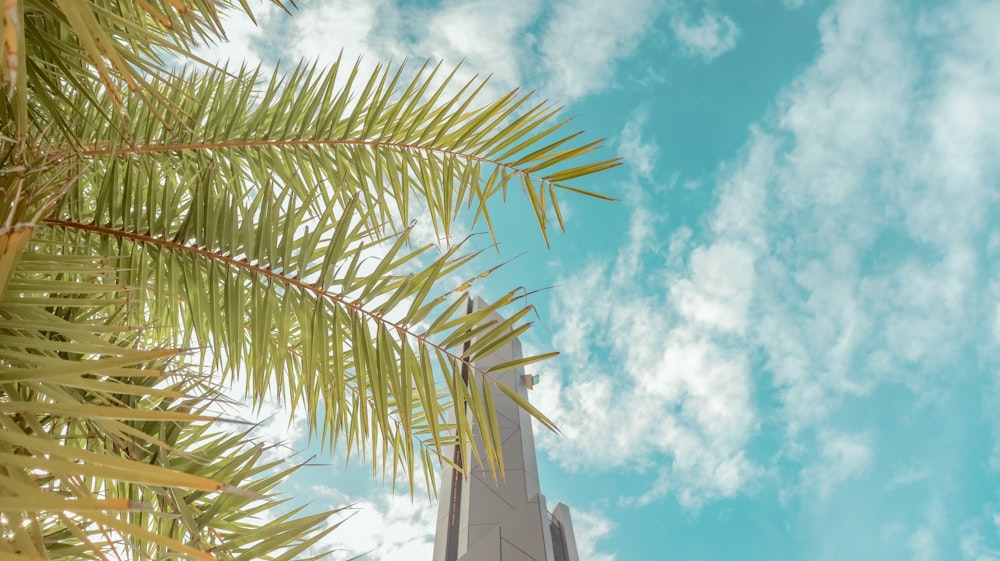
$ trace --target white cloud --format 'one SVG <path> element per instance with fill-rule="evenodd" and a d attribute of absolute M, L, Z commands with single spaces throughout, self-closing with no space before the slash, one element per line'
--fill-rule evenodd
<path fill-rule="evenodd" d="M 310 490 L 317 500 L 328 502 L 330 509 L 350 505 L 341 516 L 335 516 L 327 522 L 341 525 L 313 549 L 318 552 L 336 550 L 329 561 L 345 561 L 356 555 L 369 552 L 364 558 L 373 561 L 407 561 L 432 559 L 438 503 L 427 499 L 423 474 L 417 474 L 415 495 L 411 498 L 405 491 L 396 494 L 387 489 L 380 489 L 364 497 L 350 496 L 330 487 L 319 485 Z M 599 510 L 571 507 L 571 514 L 576 542 L 581 561 L 616 561 L 616 556 L 601 550 L 601 543 L 609 538 L 615 529 L 614 523 Z M 554 505 L 556 501 L 550 500 L 549 505 Z"/>
<path fill-rule="evenodd" d="M 456 78 L 459 83 L 466 83 L 476 74 L 493 75 L 491 87 L 493 92 L 506 91 L 522 84 L 524 70 L 533 68 L 523 64 L 534 56 L 533 41 L 527 29 L 539 15 L 542 5 L 539 0 L 478 0 L 474 2 L 445 2 L 433 7 L 414 6 L 391 0 L 358 3 L 345 0 L 335 0 L 330 2 L 308 2 L 291 18 L 293 39 L 284 44 L 284 56 L 293 60 L 304 58 L 331 64 L 343 48 L 344 60 L 351 61 L 363 56 L 363 70 L 370 71 L 376 64 L 391 61 L 399 63 L 407 59 L 421 65 L 425 59 L 444 61 L 447 71 L 461 62 L 464 66 Z"/>
<path fill-rule="evenodd" d="M 399 33 L 396 6 L 389 0 L 382 0 L 366 2 L 351 2 L 347 0 L 334 0 L 321 3 L 307 3 L 289 19 L 290 33 L 296 40 L 283 43 L 283 54 L 294 60 L 303 59 L 332 63 L 343 49 L 346 61 L 352 61 L 361 56 L 373 63 L 388 59 L 398 54 L 394 48 L 398 43 L 392 39 L 394 33 Z"/>
<path fill-rule="evenodd" d="M 542 12 L 543 3 L 538 0 L 480 0 L 473 2 L 447 3 L 437 12 L 429 15 L 425 34 L 421 40 L 419 52 L 424 55 L 456 62 L 468 59 L 472 71 L 493 74 L 505 89 L 513 88 L 522 85 L 528 75 L 532 74 L 532 67 L 524 64 L 533 58 L 536 40 L 528 28 L 535 22 Z"/>
<path fill-rule="evenodd" d="M 992 549 L 982 544 L 984 540 L 980 534 L 976 533 L 971 533 L 962 536 L 960 539 L 960 547 L 963 561 L 1000 561 L 1000 550 Z"/>
<path fill-rule="evenodd" d="M 896 469 L 893 475 L 884 488 L 887 491 L 891 491 L 901 487 L 907 487 L 919 482 L 924 481 L 931 476 L 931 470 L 924 468 L 919 468 L 915 466 L 906 466 L 908 467 Z"/>
<path fill-rule="evenodd" d="M 592 372 L 587 379 L 583 362 L 575 367 L 573 384 L 561 386 L 557 376 L 546 376 L 545 383 L 537 387 L 533 400 L 559 424 L 564 436 L 558 437 L 539 431 L 540 447 L 567 469 L 588 468 L 647 469 L 666 461 L 667 467 L 658 469 L 661 478 L 648 493 L 629 502 L 642 505 L 668 492 L 675 492 L 686 506 L 697 508 L 705 499 L 734 495 L 747 480 L 758 474 L 759 469 L 747 459 L 742 449 L 756 422 L 750 401 L 747 366 L 741 358 L 725 356 L 731 353 L 705 340 L 690 339 L 684 332 L 671 332 L 666 337 L 668 347 L 665 352 L 636 359 L 613 375 Z M 623 352 L 634 351 L 640 354 L 642 346 L 619 342 Z M 644 330 L 641 323 L 628 330 L 634 335 Z M 613 300 L 611 306 L 623 304 L 620 300 Z M 604 331 L 591 335 L 608 336 Z"/>
<path fill-rule="evenodd" d="M 843 395 L 867 395 L 877 383 L 902 382 L 921 394 L 973 330 L 968 329 L 976 288 L 972 285 L 979 258 L 976 237 L 983 227 L 984 213 L 996 199 L 987 176 L 996 174 L 994 159 L 980 155 L 962 166 L 988 175 L 953 175 L 956 160 L 934 133 L 950 105 L 945 102 L 957 81 L 947 72 L 955 43 L 962 44 L 961 34 L 938 38 L 950 41 L 928 73 L 937 77 L 929 92 L 917 81 L 921 71 L 901 15 L 885 2 L 842 2 L 824 16 L 821 25 L 824 49 L 816 63 L 785 94 L 777 133 L 790 144 L 786 153 L 772 159 L 776 172 L 771 198 L 769 245 L 776 248 L 762 266 L 762 284 L 781 288 L 764 301 L 759 332 L 793 430 L 826 419 Z M 949 123 L 950 135 L 965 136 L 973 133 L 959 120 Z M 977 103 L 989 107 L 996 105 L 997 81 L 990 95 L 980 95 Z M 1000 147 L 996 138 L 975 135 L 986 146 Z M 968 53 L 966 64 L 974 66 L 980 59 Z"/>
<path fill-rule="evenodd" d="M 870 436 L 863 434 L 838 433 L 831 431 L 822 431 L 819 437 L 819 461 L 803 470 L 803 480 L 807 488 L 815 489 L 821 500 L 827 499 L 839 485 L 865 474 L 871 466 L 873 454 Z"/>
<path fill-rule="evenodd" d="M 375 492 L 360 496 L 348 495 L 334 488 L 323 485 L 316 485 L 311 488 L 313 496 L 328 503 L 328 508 L 350 507 L 343 516 L 328 519 L 328 525 L 341 524 L 312 549 L 318 552 L 336 550 L 329 561 L 345 561 L 367 552 L 365 558 L 374 561 L 411 561 L 417 559 L 432 559 L 437 510 L 437 502 L 428 498 L 426 482 L 421 466 L 417 464 L 417 473 L 413 475 L 414 491 L 412 498 L 407 490 L 407 483 L 401 478 L 396 482 L 398 491 L 383 487 L 376 487 Z"/>
<path fill-rule="evenodd" d="M 1000 542 L 998 538 L 1000 534 L 1000 513 L 996 512 L 995 505 L 990 504 L 984 507 L 982 516 L 966 521 L 960 526 L 958 534 L 959 546 L 963 561 L 1000 561 Z"/>
<path fill-rule="evenodd" d="M 684 52 L 692 56 L 696 56 L 709 61 L 734 48 L 741 34 L 739 28 L 735 22 L 726 15 L 706 10 L 701 13 L 700 19 L 686 18 L 678 15 L 671 18 L 671 27 Z"/>
<path fill-rule="evenodd" d="M 864 403 L 878 386 L 904 388 L 921 404 L 934 403 L 953 366 L 979 334 L 996 330 L 996 299 L 982 273 L 1000 193 L 1000 131 L 988 125 L 1000 114 L 1000 76 L 989 70 L 1000 55 L 1000 40 L 990 31 L 1000 25 L 1000 5 L 970 1 L 924 10 L 916 18 L 889 1 L 842 0 L 825 12 L 820 24 L 822 49 L 816 61 L 782 93 L 770 118 L 753 127 L 742 155 L 719 175 L 717 204 L 700 236 L 678 231 L 663 255 L 649 202 L 636 195 L 629 199 L 635 216 L 628 239 L 614 263 L 595 262 L 565 278 L 555 314 L 565 322 L 555 340 L 572 360 L 559 382 L 538 389 L 566 435 L 562 440 L 543 438 L 541 447 L 563 465 L 652 472 L 660 477 L 649 492 L 631 502 L 640 504 L 671 493 L 691 508 L 713 498 L 733 496 L 764 472 L 747 450 L 759 423 L 752 396 L 770 382 L 782 405 L 777 419 L 789 438 L 782 452 L 801 464 L 802 489 L 825 496 L 866 473 L 878 452 L 873 436 L 835 428 L 845 402 Z M 913 534 L 914 554 L 932 549 L 925 536 Z M 750 360 L 763 360 L 766 376 L 751 377 Z"/>
<path fill-rule="evenodd" d="M 659 252 L 650 204 L 637 190 L 631 190 L 632 221 L 627 240 L 613 264 L 595 263 L 564 280 L 554 315 L 561 318 L 554 342 L 571 360 L 567 377 L 573 382 L 562 386 L 559 375 L 548 377 L 531 398 L 561 426 L 564 438 L 540 433 L 540 446 L 568 469 L 576 467 L 655 469 L 661 479 L 647 493 L 626 502 L 643 505 L 671 491 L 687 506 L 695 509 L 708 498 L 732 496 L 761 470 L 743 452 L 757 421 L 753 406 L 748 357 L 739 345 L 747 314 L 746 280 L 753 263 L 746 259 L 746 250 L 738 246 L 721 246 L 692 255 L 688 264 L 678 260 L 678 269 L 643 275 L 644 259 Z M 686 241 L 678 237 L 670 242 L 670 253 L 677 253 Z"/>
<path fill-rule="evenodd" d="M 579 556 L 582 561 L 615 561 L 617 556 L 610 554 L 599 551 L 598 543 L 611 535 L 615 527 L 609 519 L 599 512 L 573 508 L 571 514 L 575 538 Z"/>
<path fill-rule="evenodd" d="M 259 63 L 267 54 L 264 50 L 264 45 L 267 39 L 264 29 L 279 24 L 284 13 L 275 5 L 257 0 L 248 3 L 258 23 L 257 26 L 241 9 L 223 13 L 221 20 L 226 33 L 226 39 L 210 45 L 201 45 L 195 51 L 198 56 L 212 63 L 229 63 L 229 68 L 238 67 L 244 61 L 251 65 Z"/>
<path fill-rule="evenodd" d="M 375 561 L 411 561 L 417 559 L 430 559 L 433 553 L 434 533 L 437 509 L 435 504 L 419 494 L 412 498 L 406 495 L 394 495 L 388 492 L 380 492 L 373 498 L 363 499 L 347 497 L 332 489 L 324 487 L 317 487 L 313 489 L 315 495 L 330 497 L 336 506 L 353 504 L 348 518 L 333 518 L 328 523 L 341 525 L 320 542 L 315 549 L 327 551 L 336 550 L 330 561 L 343 561 L 367 552 L 366 558 Z"/>
<path fill-rule="evenodd" d="M 643 137 L 641 130 L 648 120 L 648 110 L 641 108 L 633 112 L 631 119 L 627 122 L 619 137 L 618 146 L 618 151 L 623 160 L 638 176 L 647 181 L 652 181 L 658 150 L 656 142 Z"/>
<path fill-rule="evenodd" d="M 928 528 L 922 527 L 915 531 L 907 542 L 907 548 L 910 552 L 910 559 L 913 561 L 933 561 L 940 558 L 937 553 L 938 549 L 937 542 L 933 531 Z"/>
<path fill-rule="evenodd" d="M 620 0 L 614 3 L 583 0 L 565 0 L 554 5 L 551 18 L 547 21 L 541 44 L 541 61 L 547 86 L 545 91 L 561 100 L 574 99 L 604 89 L 613 76 L 617 60 L 630 55 L 656 19 L 664 4 L 650 0 Z"/>
<path fill-rule="evenodd" d="M 304 408 L 299 407 L 293 415 L 284 404 L 284 399 L 278 397 L 275 388 L 271 387 L 258 406 L 254 407 L 252 396 L 245 394 L 237 400 L 216 403 L 219 409 L 218 415 L 223 418 L 255 424 L 248 436 L 265 447 L 267 460 L 288 459 L 306 447 L 306 435 L 308 430 Z M 233 383 L 227 388 L 236 395 L 239 391 Z"/>
<path fill-rule="evenodd" d="M 680 314 L 690 322 L 707 327 L 742 334 L 746 327 L 749 300 L 753 293 L 754 269 L 754 255 L 745 245 L 736 243 L 720 243 L 711 246 L 699 248 L 692 252 L 689 263 L 690 277 L 681 279 L 670 286 L 670 297 Z"/>
<path fill-rule="evenodd" d="M 255 28 L 238 13 L 228 23 L 230 42 L 203 50 L 207 59 L 276 63 L 281 59 L 285 64 L 303 59 L 331 64 L 342 51 L 347 62 L 364 56 L 363 70 L 370 71 L 376 63 L 409 59 L 422 63 L 423 59 L 444 60 L 449 67 L 463 61 L 464 66 L 458 78 L 463 83 L 476 74 L 493 76 L 490 88 L 495 93 L 521 86 L 540 89 L 544 95 L 564 104 L 610 87 L 619 60 L 630 56 L 651 27 L 664 5 L 651 0 L 625 0 L 616 4 L 569 0 L 548 4 L 539 0 L 477 0 L 470 2 L 445 2 L 432 6 L 414 6 L 394 0 L 378 0 L 360 3 L 343 0 L 307 1 L 289 18 L 269 4 L 256 6 L 262 27 Z"/>

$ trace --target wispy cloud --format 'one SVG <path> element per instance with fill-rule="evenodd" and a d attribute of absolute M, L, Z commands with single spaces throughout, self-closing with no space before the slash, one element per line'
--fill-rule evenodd
<path fill-rule="evenodd" d="M 616 61 L 632 53 L 661 11 L 664 4 L 651 0 L 622 0 L 614 3 L 583 0 L 567 0 L 553 5 L 551 18 L 546 22 L 541 43 L 541 60 L 545 75 L 546 91 L 562 100 L 575 99 L 606 88 L 614 73 Z"/>
<path fill-rule="evenodd" d="M 328 561 L 345 561 L 366 552 L 365 558 L 374 561 L 407 561 L 432 559 L 438 504 L 428 498 L 423 472 L 415 475 L 415 493 L 412 498 L 405 490 L 395 492 L 386 488 L 379 488 L 362 496 L 348 494 L 328 485 L 314 485 L 308 490 L 315 501 L 325 508 L 347 507 L 344 513 L 329 520 L 328 525 L 340 525 L 315 547 L 315 551 L 335 551 Z M 570 508 L 576 542 L 581 561 L 616 561 L 616 556 L 603 550 L 602 543 L 614 533 L 615 525 L 601 510 L 582 508 L 575 505 Z M 553 507 L 557 501 L 549 499 L 549 507 Z M 397 484 L 404 488 L 406 483 L 400 479 Z"/>
<path fill-rule="evenodd" d="M 1000 524 L 991 524 L 985 532 L 974 522 L 969 522 L 961 529 L 960 542 L 960 548 L 963 561 L 1000 561 L 1000 549 L 992 548 L 988 545 L 984 533 L 991 533 L 995 534 L 1000 527 Z"/>
<path fill-rule="evenodd" d="M 222 19 L 227 39 L 213 44 L 201 45 L 194 50 L 197 55 L 210 62 L 229 63 L 230 67 L 238 68 L 241 63 L 246 62 L 252 65 L 268 56 L 276 54 L 265 52 L 268 39 L 265 34 L 265 29 L 279 26 L 283 13 L 276 5 L 259 1 L 249 1 L 259 25 L 255 25 L 242 11 L 235 10 L 223 13 Z"/>
<path fill-rule="evenodd" d="M 659 151 L 655 141 L 643 137 L 642 130 L 649 118 L 648 109 L 641 107 L 634 112 L 632 117 L 626 124 L 619 136 L 618 145 L 619 156 L 623 158 L 638 176 L 647 181 L 652 181 L 657 157 Z"/>
<path fill-rule="evenodd" d="M 735 270 L 748 265 L 743 247 L 715 247 L 691 257 L 693 276 L 681 275 L 679 271 L 643 271 L 646 257 L 663 251 L 656 242 L 656 218 L 650 211 L 650 201 L 636 189 L 629 191 L 633 210 L 628 240 L 613 263 L 596 262 L 565 279 L 554 313 L 562 325 L 554 341 L 570 360 L 565 386 L 554 376 L 536 390 L 535 400 L 554 417 L 566 436 L 561 438 L 542 435 L 542 447 L 567 468 L 586 466 L 660 471 L 660 480 L 648 494 L 630 501 L 642 505 L 672 490 L 692 509 L 711 497 L 730 496 L 759 471 L 742 451 L 757 421 L 751 398 L 748 358 L 738 344 L 745 323 L 747 300 L 742 294 L 745 272 Z M 649 145 L 640 131 L 641 112 L 621 135 L 634 152 L 643 153 Z M 638 160 L 634 179 L 649 172 L 650 163 Z M 667 249 L 671 254 L 686 252 L 686 246 L 680 241 Z M 669 467 L 655 468 L 665 461 Z"/>
<path fill-rule="evenodd" d="M 312 489 L 314 497 L 328 501 L 333 508 L 351 504 L 349 513 L 343 518 L 330 519 L 329 524 L 340 524 L 337 528 L 316 546 L 317 551 L 336 551 L 330 561 L 343 561 L 368 552 L 366 558 L 376 561 L 410 561 L 418 559 L 431 559 L 433 553 L 434 533 L 437 509 L 436 504 L 418 493 L 415 497 L 383 491 L 364 498 L 348 496 L 331 487 L 317 486 Z"/>
<path fill-rule="evenodd" d="M 571 514 L 578 553 L 581 561 L 616 561 L 617 557 L 613 554 L 605 553 L 599 550 L 599 543 L 611 535 L 615 527 L 612 521 L 598 511 L 573 508 Z"/>
<path fill-rule="evenodd" d="M 847 401 L 867 403 L 877 388 L 894 388 L 911 396 L 914 408 L 934 406 L 949 382 L 953 365 L 982 333 L 991 333 L 997 321 L 996 284 L 1000 271 L 989 269 L 990 216 L 1000 215 L 996 185 L 1000 172 L 1000 131 L 989 125 L 1000 110 L 1000 77 L 986 69 L 1000 54 L 1000 40 L 988 31 L 1000 23 L 1000 8 L 994 3 L 968 1 L 910 14 L 891 1 L 844 0 L 830 7 L 820 22 L 822 49 L 816 61 L 781 94 L 770 117 L 752 128 L 742 154 L 719 175 L 716 206 L 697 233 L 681 229 L 664 249 L 650 199 L 632 198 L 633 229 L 615 261 L 595 261 L 565 277 L 555 312 L 564 324 L 555 340 L 570 358 L 556 383 L 538 388 L 566 434 L 562 439 L 544 439 L 541 447 L 557 461 L 584 469 L 622 469 L 659 474 L 649 492 L 634 502 L 642 503 L 670 493 L 687 506 L 739 493 L 759 477 L 782 477 L 761 467 L 772 460 L 749 452 L 762 424 L 754 396 L 760 391 L 775 394 L 781 407 L 769 422 L 785 438 L 781 454 L 797 463 L 802 492 L 827 496 L 839 486 L 864 478 L 880 451 L 878 433 L 842 427 Z M 641 183 L 646 160 L 639 152 L 634 180 Z M 929 543 L 914 533 L 913 554 Z"/>
<path fill-rule="evenodd" d="M 262 27 L 255 28 L 243 18 L 234 18 L 229 43 L 204 50 L 203 56 L 212 60 L 261 61 L 273 65 L 281 61 L 314 60 L 329 64 L 342 52 L 348 61 L 363 55 L 367 69 L 387 60 L 445 60 L 450 66 L 464 61 L 463 77 L 467 79 L 476 73 L 489 74 L 497 91 L 523 86 L 540 89 L 545 96 L 567 103 L 613 85 L 618 62 L 632 55 L 665 6 L 652 0 L 627 0 L 613 4 L 572 0 L 548 3 L 537 0 L 477 0 L 470 2 L 447 2 L 424 6 L 389 0 L 358 3 L 345 0 L 332 0 L 325 2 L 304 2 L 293 18 L 287 19 L 271 6 L 259 5 Z"/>
<path fill-rule="evenodd" d="M 323 557 L 332 561 L 346 561 L 362 554 L 373 561 L 407 561 L 432 558 L 438 505 L 436 501 L 429 498 L 425 475 L 419 462 L 413 477 L 414 493 L 410 495 L 407 482 L 401 477 L 396 480 L 395 490 L 385 485 L 373 487 L 363 494 L 347 493 L 336 487 L 322 483 L 308 485 L 308 492 L 317 506 L 328 509 L 345 508 L 341 516 L 335 516 L 327 521 L 328 525 L 337 527 L 312 549 L 316 552 L 334 551 L 331 557 Z M 340 458 L 334 458 L 334 465 L 340 463 Z M 342 480 L 334 477 L 335 483 Z"/>
<path fill-rule="evenodd" d="M 736 23 L 726 15 L 705 9 L 701 14 L 700 18 L 694 18 L 677 15 L 671 18 L 671 27 L 677 40 L 685 53 L 702 58 L 707 61 L 715 58 L 735 47 L 741 33 Z"/>
<path fill-rule="evenodd" d="M 925 480 L 931 476 L 931 471 L 926 468 L 919 468 L 915 466 L 908 466 L 901 468 L 897 468 L 891 478 L 885 486 L 885 491 L 891 491 L 899 488 L 903 488 Z"/>
<path fill-rule="evenodd" d="M 471 71 L 486 73 L 494 75 L 502 88 L 515 88 L 533 76 L 533 69 L 527 62 L 534 59 L 537 39 L 532 28 L 543 12 L 544 3 L 538 0 L 478 0 L 471 2 L 458 2 L 446 3 L 436 11 L 427 14 L 428 23 L 425 29 L 417 32 L 419 39 L 415 53 L 433 58 L 441 58 L 452 62 L 467 61 Z"/>
<path fill-rule="evenodd" d="M 871 438 L 864 434 L 840 433 L 832 431 L 822 431 L 819 437 L 819 461 L 804 469 L 802 475 L 804 484 L 809 488 L 814 489 L 821 499 L 827 499 L 838 485 L 865 474 L 871 466 L 873 455 Z"/>
<path fill-rule="evenodd" d="M 335 60 L 343 50 L 348 61 L 361 57 L 371 58 L 371 64 L 392 58 L 401 58 L 397 50 L 398 42 L 392 38 L 401 31 L 400 12 L 391 0 L 377 0 L 366 2 L 353 2 L 346 0 L 334 0 L 320 3 L 304 3 L 299 13 L 286 22 L 289 33 L 295 40 L 283 42 L 281 54 L 283 58 L 313 60 L 329 63 Z"/>

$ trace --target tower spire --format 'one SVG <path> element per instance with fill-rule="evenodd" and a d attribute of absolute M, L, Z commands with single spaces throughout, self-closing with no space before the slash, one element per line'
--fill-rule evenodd
<path fill-rule="evenodd" d="M 551 513 L 547 510 L 545 498 L 540 492 L 536 455 L 530 415 L 495 387 L 491 387 L 499 428 L 505 471 L 504 476 L 496 481 L 488 466 L 474 463 L 463 464 L 464 459 L 475 457 L 470 450 L 455 446 L 452 454 L 456 465 L 465 467 L 465 474 L 445 464 L 442 473 L 433 561 L 579 561 L 569 508 L 560 503 Z M 476 370 L 483 371 L 494 365 L 523 357 L 519 339 L 515 340 L 476 362 Z M 526 377 L 521 367 L 490 375 L 526 399 L 533 380 Z M 469 313 L 486 306 L 484 300 L 470 300 Z M 475 426 L 475 446 L 482 446 L 482 435 Z M 499 314 L 493 313 L 486 321 L 503 321 Z M 463 372 L 463 378 L 473 372 Z"/>

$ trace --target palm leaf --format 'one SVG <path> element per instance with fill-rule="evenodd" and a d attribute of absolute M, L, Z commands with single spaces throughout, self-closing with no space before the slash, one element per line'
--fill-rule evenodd
<path fill-rule="evenodd" d="M 132 136 L 116 135 L 113 123 L 91 114 L 81 120 L 98 127 L 89 135 L 96 140 L 81 147 L 84 160 L 116 161 L 93 166 L 93 174 L 105 175 L 110 167 L 143 167 L 148 177 L 175 176 L 178 182 L 217 193 L 237 182 L 241 191 L 276 181 L 294 191 L 301 200 L 310 200 L 320 185 L 341 206 L 359 194 L 371 227 L 409 223 L 411 203 L 415 198 L 425 206 L 436 229 L 446 239 L 463 207 L 489 223 L 487 201 L 498 195 L 505 197 L 512 180 L 527 193 L 545 240 L 556 192 L 565 189 L 594 196 L 601 196 L 565 182 L 616 166 L 619 160 L 579 163 L 599 147 L 599 141 L 566 148 L 576 135 L 557 136 L 566 122 L 549 123 L 555 111 L 544 102 L 531 104 L 531 95 L 512 92 L 492 101 L 480 102 L 476 94 L 484 82 L 470 81 L 449 99 L 442 99 L 455 73 L 441 78 L 437 67 L 416 70 L 405 89 L 396 87 L 405 69 L 376 68 L 363 84 L 360 94 L 352 90 L 357 79 L 357 65 L 345 78 L 340 61 L 325 73 L 301 64 L 285 77 L 278 73 L 263 78 L 257 70 L 241 69 L 234 77 L 222 70 L 209 70 L 168 78 L 167 103 L 189 116 L 182 126 L 166 127 L 157 116 L 167 108 L 132 97 L 126 108 L 134 123 Z M 248 89 L 266 84 L 266 90 L 254 98 L 247 98 Z M 197 183 L 186 179 L 209 166 L 214 172 L 201 174 Z M 419 98 L 439 82 L 435 92 L 426 99 Z M 70 105 L 81 106 L 84 100 L 76 99 Z"/>
<path fill-rule="evenodd" d="M 263 449 L 238 432 L 211 433 L 219 418 L 207 412 L 217 393 L 201 379 L 184 376 L 165 386 L 179 354 L 175 349 L 141 350 L 135 345 L 157 341 L 155 331 L 141 331 L 115 325 L 121 303 L 136 297 L 134 291 L 115 282 L 124 271 L 108 260 L 83 256 L 69 246 L 35 240 L 34 250 L 24 255 L 0 302 L 0 512 L 0 531 L 15 539 L 0 546 L 0 554 L 54 558 L 106 558 L 125 544 L 140 556 L 187 555 L 202 559 L 252 558 L 312 547 L 326 532 L 325 515 L 287 516 L 277 521 L 231 520 L 234 512 L 246 512 L 276 503 L 264 497 L 291 469 L 263 459 Z"/>

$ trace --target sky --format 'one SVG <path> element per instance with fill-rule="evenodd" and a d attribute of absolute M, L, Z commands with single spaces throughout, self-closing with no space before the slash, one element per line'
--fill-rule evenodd
<path fill-rule="evenodd" d="M 517 200 L 498 213 L 501 260 L 524 253 L 490 277 L 483 290 L 498 296 L 512 287 L 553 288 L 531 296 L 542 317 L 524 342 L 529 349 L 563 351 L 561 356 L 535 369 L 542 379 L 530 398 L 560 426 L 561 436 L 536 428 L 542 489 L 550 502 L 570 505 L 583 561 L 682 560 L 1000 560 L 1000 80 L 1000 1 L 818 0 L 469 0 L 304 0 L 291 17 L 264 6 L 257 29 L 238 19 L 229 22 L 230 42 L 206 51 L 212 57 L 265 62 L 365 57 L 365 65 L 392 59 L 464 61 L 463 72 L 493 74 L 489 88 L 498 93 L 523 85 L 566 107 L 574 126 L 607 140 L 604 157 L 624 157 L 625 165 L 579 184 L 620 199 L 613 203 L 566 197 L 567 230 L 547 249 Z M 354 503 L 354 514 L 326 543 L 377 561 L 430 560 L 436 506 L 419 493 L 414 499 L 335 457 L 285 485 L 289 492 L 330 508 Z M 292 449 L 306 449 L 301 423 L 271 428 Z"/>

